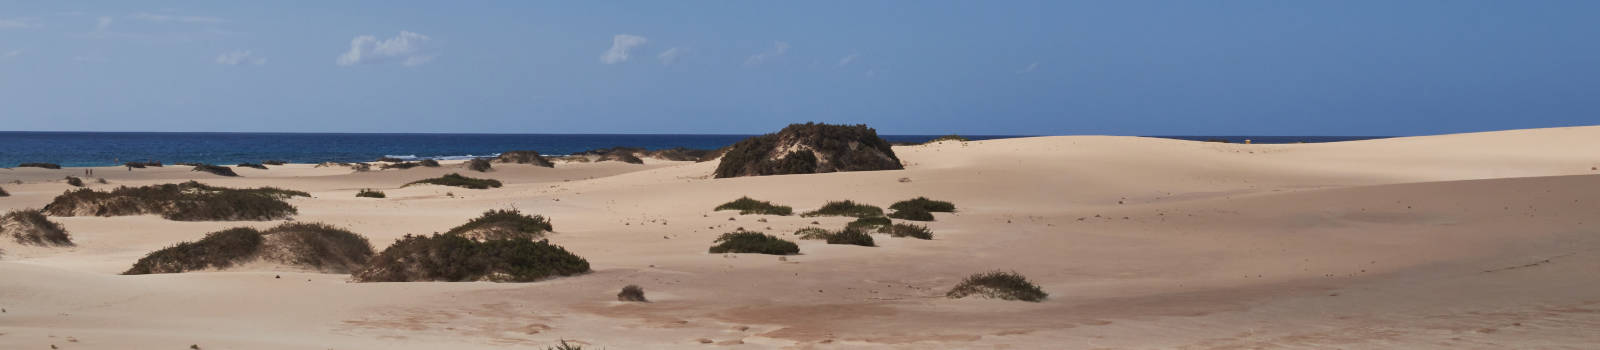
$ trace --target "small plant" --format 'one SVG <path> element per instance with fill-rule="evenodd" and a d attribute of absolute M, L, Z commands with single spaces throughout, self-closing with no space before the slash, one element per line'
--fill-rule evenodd
<path fill-rule="evenodd" d="M 417 163 L 425 167 L 441 167 L 440 163 L 436 160 L 432 159 L 424 159 L 417 162 Z"/>
<path fill-rule="evenodd" d="M 881 208 L 875 206 L 864 204 L 859 204 L 849 200 L 843 201 L 835 201 L 829 202 L 821 208 L 801 215 L 803 217 L 828 216 L 874 217 L 882 216 L 883 212 Z"/>
<path fill-rule="evenodd" d="M 482 158 L 474 158 L 469 160 L 466 164 L 468 169 L 475 171 L 482 172 L 486 172 L 492 169 L 492 164 L 488 159 Z"/>
<path fill-rule="evenodd" d="M 922 209 L 928 212 L 944 212 L 948 213 L 955 212 L 956 208 L 951 202 L 932 200 L 925 197 L 918 197 L 913 199 L 897 202 L 890 206 L 890 209 L 898 211 L 916 208 Z"/>
<path fill-rule="evenodd" d="M 193 167 L 192 171 L 198 171 L 210 173 L 221 176 L 235 177 L 238 176 L 231 168 L 206 164 L 198 164 Z"/>
<path fill-rule="evenodd" d="M 644 295 L 644 292 L 642 288 L 636 285 L 626 285 L 617 295 L 617 299 L 620 301 L 635 302 L 648 302 Z"/>
<path fill-rule="evenodd" d="M 806 240 L 826 240 L 832 233 L 822 228 L 810 227 L 797 230 L 794 234 L 798 236 L 799 239 Z"/>
<path fill-rule="evenodd" d="M 479 241 L 505 239 L 517 239 L 532 240 L 542 238 L 544 234 L 553 230 L 553 226 L 549 220 L 539 215 L 526 215 L 515 209 L 506 209 L 502 210 L 490 210 L 464 224 L 447 231 L 445 235 L 456 235 Z"/>
<path fill-rule="evenodd" d="M 916 221 L 933 221 L 935 218 L 930 212 L 920 207 L 911 207 L 893 212 L 888 215 L 891 218 Z"/>
<path fill-rule="evenodd" d="M 991 271 L 972 275 L 968 277 L 947 293 L 948 298 L 962 298 L 973 295 L 1004 300 L 1018 300 L 1032 302 L 1038 302 L 1044 300 L 1048 294 L 1019 274 L 1012 272 Z"/>
<path fill-rule="evenodd" d="M 362 189 L 357 192 L 355 197 L 374 198 L 386 198 L 386 194 L 384 192 L 370 189 Z"/>
<path fill-rule="evenodd" d="M 9 238 L 18 244 L 40 246 L 73 246 L 69 233 L 57 223 L 50 221 L 37 210 L 14 210 L 0 217 L 0 239 Z"/>
<path fill-rule="evenodd" d="M 910 224 L 894 224 L 889 232 L 892 237 L 911 237 L 926 240 L 931 240 L 933 236 L 931 232 L 926 226 Z"/>
<path fill-rule="evenodd" d="M 236 166 L 240 167 L 244 167 L 253 168 L 264 170 L 268 169 L 267 167 L 261 164 L 253 163 L 240 163 Z"/>
<path fill-rule="evenodd" d="M 85 186 L 84 182 L 80 178 L 73 176 L 66 176 L 65 179 L 66 183 L 72 186 L 79 187 L 83 187 Z"/>
<path fill-rule="evenodd" d="M 260 164 L 278 166 L 285 165 L 289 162 L 282 160 L 266 160 L 261 162 L 262 163 Z"/>
<path fill-rule="evenodd" d="M 560 340 L 560 344 L 556 346 L 549 347 L 545 350 L 582 350 L 582 346 L 572 345 L 568 344 L 565 340 Z"/>
<path fill-rule="evenodd" d="M 434 234 L 430 236 L 407 235 L 372 258 L 364 268 L 351 274 L 355 281 L 362 282 L 455 281 L 529 282 L 553 277 L 574 275 L 590 272 L 590 266 L 586 260 L 544 240 L 537 241 L 518 239 L 475 241 L 462 236 Z"/>
<path fill-rule="evenodd" d="M 380 169 L 409 169 L 423 165 L 417 162 L 396 162 L 394 163 L 380 164 Z"/>
<path fill-rule="evenodd" d="M 799 254 L 799 248 L 795 243 L 776 237 L 758 232 L 753 232 L 742 230 L 723 234 L 713 242 L 718 244 L 709 248 L 709 253 L 749 253 L 781 255 Z"/>
<path fill-rule="evenodd" d="M 52 163 L 40 163 L 37 162 L 33 163 L 21 163 L 16 167 L 35 167 L 47 169 L 60 169 L 61 167 L 60 165 Z"/>
<path fill-rule="evenodd" d="M 440 177 L 420 180 L 409 183 L 401 187 L 404 187 L 419 184 L 428 184 L 461 187 L 472 189 L 477 189 L 498 188 L 502 186 L 500 181 L 492 179 L 481 179 L 466 177 L 456 173 L 452 173 Z"/>
<path fill-rule="evenodd" d="M 792 214 L 792 207 L 775 205 L 770 202 L 754 200 L 748 197 L 742 197 L 736 200 L 717 206 L 713 211 L 734 210 L 739 210 L 741 215 L 757 214 L 760 215 L 775 215 L 786 216 Z"/>
<path fill-rule="evenodd" d="M 846 225 L 846 229 L 852 229 L 866 231 L 876 231 L 880 233 L 888 233 L 892 223 L 890 219 L 883 217 L 867 217 L 865 218 L 860 218 L 851 222 Z"/>
<path fill-rule="evenodd" d="M 848 228 L 837 233 L 831 235 L 826 238 L 827 244 L 846 244 L 871 247 L 875 246 L 873 239 L 870 235 L 857 229 Z"/>

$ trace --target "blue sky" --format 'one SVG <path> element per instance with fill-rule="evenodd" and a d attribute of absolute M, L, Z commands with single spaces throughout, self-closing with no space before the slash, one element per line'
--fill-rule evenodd
<path fill-rule="evenodd" d="M 228 2 L 5 2 L 0 10 L 0 130 L 593 133 L 762 133 L 793 122 L 865 123 L 891 134 L 1402 135 L 1594 124 L 1600 119 L 1600 1 L 900 1 L 398 2 L 386 1 Z"/>

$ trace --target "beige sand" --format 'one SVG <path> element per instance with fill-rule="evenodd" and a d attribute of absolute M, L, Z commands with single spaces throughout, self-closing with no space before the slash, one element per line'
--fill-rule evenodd
<path fill-rule="evenodd" d="M 239 224 L 266 228 L 277 222 L 171 222 L 153 216 L 53 218 L 68 228 L 79 246 L 60 249 L 0 247 L 0 349 L 183 349 L 194 343 L 204 349 L 442 349 L 543 347 L 562 339 L 606 349 L 737 348 L 1014 348 L 1204 349 L 1269 348 L 1594 348 L 1600 335 L 1600 127 L 1576 127 L 1321 144 L 1239 145 L 1128 137 L 1047 137 L 895 147 L 907 170 L 710 180 L 715 164 L 679 162 L 560 164 L 554 169 L 505 164 L 485 175 L 507 182 L 505 189 L 480 190 L 400 184 L 461 169 L 455 167 L 351 173 L 348 169 L 290 165 L 267 170 L 241 169 L 242 178 L 222 178 L 181 168 L 96 170 L 115 187 L 195 179 L 221 186 L 276 186 L 310 191 L 315 198 L 291 200 L 302 212 L 294 220 L 337 224 L 369 237 L 380 250 L 402 234 L 444 231 L 488 209 L 512 207 L 552 217 L 558 232 L 550 239 L 591 260 L 594 273 L 534 283 L 349 283 L 348 276 L 276 270 L 269 266 L 219 272 L 137 276 L 116 275 L 147 252 Z M 954 202 L 961 212 L 937 215 L 932 242 L 879 236 L 874 248 L 799 241 L 803 256 L 706 254 L 713 237 L 738 227 L 785 235 L 816 220 L 828 228 L 841 227 L 846 219 L 744 216 L 709 209 L 743 194 L 808 211 L 829 200 L 850 199 L 883 205 L 920 195 Z M 1038 282 L 1052 296 L 1042 303 L 942 298 L 944 292 L 967 274 L 994 269 L 1015 270 Z M 83 170 L 0 169 L 9 197 L 0 198 L 0 209 L 38 208 L 69 187 L 58 179 Z M 652 303 L 617 303 L 615 293 L 626 284 L 642 285 Z M 388 199 L 354 198 L 356 190 L 369 187 L 387 191 Z"/>

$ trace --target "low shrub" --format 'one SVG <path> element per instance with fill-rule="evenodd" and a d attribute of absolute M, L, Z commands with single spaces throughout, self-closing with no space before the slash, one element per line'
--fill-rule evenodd
<path fill-rule="evenodd" d="M 888 217 L 897 219 L 917 221 L 933 221 L 935 218 L 930 212 L 920 207 L 912 207 L 910 208 L 902 209 L 889 214 Z"/>
<path fill-rule="evenodd" d="M 447 231 L 445 235 L 456 235 L 479 241 L 505 239 L 519 239 L 532 240 L 542 238 L 546 232 L 554 231 L 550 221 L 541 215 L 526 215 L 515 209 L 505 209 L 503 210 L 490 210 L 464 224 Z"/>
<path fill-rule="evenodd" d="M 239 176 L 231 168 L 206 164 L 199 164 L 194 166 L 194 168 L 190 171 L 200 171 L 222 176 L 234 177 Z"/>
<path fill-rule="evenodd" d="M 498 188 L 502 186 L 500 181 L 492 179 L 481 179 L 466 177 L 456 173 L 452 173 L 436 178 L 432 178 L 414 181 L 403 186 L 402 187 L 418 184 L 428 184 L 460 187 L 472 189 L 477 189 Z"/>
<path fill-rule="evenodd" d="M 843 201 L 833 201 L 829 202 L 821 208 L 808 212 L 802 214 L 801 217 L 830 216 L 873 217 L 882 216 L 883 212 L 881 208 L 875 206 L 864 204 L 860 204 L 849 200 Z"/>
<path fill-rule="evenodd" d="M 84 187 L 85 185 L 81 178 L 73 176 L 65 176 L 65 182 L 70 185 L 77 187 Z"/>
<path fill-rule="evenodd" d="M 292 197 L 310 197 L 305 192 L 266 187 L 250 189 L 238 189 L 208 186 L 195 181 L 179 184 L 167 184 L 136 187 L 122 187 L 106 192 L 97 191 L 85 188 L 66 192 L 56 198 L 42 210 L 46 213 L 57 216 L 115 216 L 157 214 L 169 220 L 190 221 L 218 220 L 222 221 L 245 220 L 271 220 L 284 218 L 297 213 L 294 207 L 282 200 Z"/>
<path fill-rule="evenodd" d="M 798 236 L 799 239 L 806 240 L 826 240 L 832 233 L 822 228 L 810 227 L 797 230 L 794 234 Z"/>
<path fill-rule="evenodd" d="M 617 298 L 619 301 L 638 302 L 648 302 L 644 295 L 643 289 L 636 285 L 627 285 L 617 294 Z"/>
<path fill-rule="evenodd" d="M 853 229 L 865 231 L 876 231 L 880 233 L 889 233 L 892 223 L 890 219 L 883 217 L 867 217 L 863 218 L 859 218 L 847 224 L 845 229 Z"/>
<path fill-rule="evenodd" d="M 374 198 L 386 198 L 386 194 L 384 192 L 370 189 L 362 189 L 357 192 L 355 197 Z"/>
<path fill-rule="evenodd" d="M 946 297 L 953 298 L 962 298 L 973 295 L 1004 300 L 1018 300 L 1032 302 L 1038 302 L 1044 300 L 1048 294 L 1019 274 L 1012 272 L 991 271 L 972 275 L 968 277 L 948 292 Z"/>
<path fill-rule="evenodd" d="M 424 159 L 417 162 L 419 164 L 425 167 L 440 167 L 441 165 L 437 160 L 431 159 Z"/>
<path fill-rule="evenodd" d="M 162 162 L 158 161 L 151 161 L 139 162 L 135 161 L 133 162 L 127 162 L 123 165 L 133 168 L 158 167 L 163 167 Z"/>
<path fill-rule="evenodd" d="M 525 164 L 531 164 L 537 166 L 550 168 L 555 166 L 553 163 L 536 151 L 528 150 L 514 150 L 500 153 L 494 160 L 502 163 Z"/>
<path fill-rule="evenodd" d="M 127 162 L 123 165 L 128 168 L 138 168 L 142 169 L 147 167 L 142 163 L 138 162 Z"/>
<path fill-rule="evenodd" d="M 967 142 L 972 140 L 956 134 L 947 135 L 938 137 L 928 141 L 923 144 L 930 144 L 939 142 L 944 141 L 952 141 Z"/>
<path fill-rule="evenodd" d="M 37 210 L 14 210 L 0 217 L 0 238 L 9 237 L 18 244 L 40 246 L 73 246 L 69 233 L 58 224 L 50 221 Z"/>
<path fill-rule="evenodd" d="M 16 167 L 34 167 L 48 169 L 61 169 L 60 165 L 52 163 L 43 163 L 35 162 L 33 163 L 21 163 Z"/>
<path fill-rule="evenodd" d="M 482 158 L 474 158 L 469 160 L 466 164 L 468 169 L 471 170 L 481 172 L 486 172 L 492 169 L 492 164 L 488 159 Z"/>
<path fill-rule="evenodd" d="M 894 224 L 890 230 L 890 235 L 893 237 L 911 237 L 926 240 L 932 240 L 932 233 L 926 226 L 910 224 Z"/>
<path fill-rule="evenodd" d="M 723 234 L 713 242 L 718 244 L 709 248 L 709 253 L 752 253 L 778 255 L 799 254 L 799 248 L 795 243 L 776 237 L 758 232 L 753 232 L 742 230 Z"/>
<path fill-rule="evenodd" d="M 846 244 L 873 247 L 875 244 L 872 237 L 868 234 L 858 229 L 848 228 L 839 232 L 829 235 L 826 239 L 827 244 Z"/>
<path fill-rule="evenodd" d="M 897 202 L 890 206 L 889 209 L 898 211 L 916 208 L 919 208 L 928 212 L 942 212 L 951 213 L 956 211 L 955 207 L 951 202 L 932 200 L 925 197 L 918 197 L 916 198 Z"/>
<path fill-rule="evenodd" d="M 174 273 L 210 269 L 225 269 L 236 265 L 259 260 L 335 273 L 347 273 L 360 267 L 373 256 L 373 250 L 366 238 L 346 230 L 319 223 L 286 223 L 264 231 L 242 227 L 210 233 L 199 241 L 182 243 L 150 253 L 122 274 L 128 275 Z"/>
<path fill-rule="evenodd" d="M 415 162 L 396 162 L 392 163 L 380 164 L 380 169 L 403 169 L 401 170 L 422 166 L 422 164 Z"/>
<path fill-rule="evenodd" d="M 738 199 L 718 206 L 713 211 L 734 210 L 739 210 L 741 215 L 757 214 L 760 215 L 775 215 L 786 216 L 792 214 L 792 207 L 776 205 L 769 202 L 755 200 L 748 197 L 742 197 Z"/>
<path fill-rule="evenodd" d="M 0 197 L 7 197 L 11 195 L 2 188 L 0 188 Z"/>
<path fill-rule="evenodd" d="M 266 160 L 261 162 L 261 164 L 267 165 L 271 165 L 278 166 L 285 165 L 289 162 L 282 160 Z"/>
<path fill-rule="evenodd" d="M 461 236 L 436 234 L 429 236 L 408 234 L 372 258 L 366 266 L 353 274 L 354 281 L 363 282 L 457 281 L 529 282 L 552 277 L 580 274 L 590 271 L 589 262 L 545 240 L 536 241 L 519 239 L 476 241 Z"/>
<path fill-rule="evenodd" d="M 245 261 L 257 253 L 264 239 L 258 230 L 246 227 L 240 227 L 209 233 L 201 240 L 193 242 L 182 242 L 170 247 L 155 251 L 138 260 L 124 275 L 132 275 L 170 273 L 210 269 L 224 269 Z"/>
<path fill-rule="evenodd" d="M 235 166 L 241 167 L 254 168 L 264 170 L 268 169 L 267 167 L 261 164 L 253 163 L 240 163 Z"/>

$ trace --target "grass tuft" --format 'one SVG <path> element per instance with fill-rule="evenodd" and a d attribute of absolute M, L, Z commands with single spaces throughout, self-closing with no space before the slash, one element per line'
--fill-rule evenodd
<path fill-rule="evenodd" d="M 918 197 L 916 198 L 897 202 L 890 206 L 889 209 L 898 211 L 919 208 L 928 212 L 940 212 L 951 213 L 956 211 L 955 207 L 951 202 L 932 200 L 925 197 Z"/>
<path fill-rule="evenodd" d="M 890 219 L 883 217 L 865 217 L 863 218 L 859 218 L 847 224 L 845 229 L 851 229 L 867 231 L 876 231 L 880 233 L 889 233 L 891 228 L 892 223 Z"/>
<path fill-rule="evenodd" d="M 883 212 L 881 208 L 874 206 L 865 204 L 861 204 L 848 200 L 842 201 L 831 201 L 819 209 L 801 214 L 802 217 L 828 216 L 872 217 L 882 216 Z"/>
<path fill-rule="evenodd" d="M 992 271 L 972 275 L 968 277 L 948 292 L 946 297 L 953 298 L 962 298 L 974 295 L 989 298 L 1035 302 L 1043 301 L 1049 295 L 1022 275 L 1012 272 Z"/>
<path fill-rule="evenodd" d="M 890 235 L 893 237 L 911 237 L 926 240 L 931 240 L 933 236 L 931 232 L 926 226 L 910 224 L 894 224 L 890 230 Z"/>
<path fill-rule="evenodd" d="M 18 244 L 40 246 L 73 246 L 69 233 L 57 223 L 50 221 L 37 210 L 14 210 L 0 217 L 0 239 L 9 237 Z"/>
<path fill-rule="evenodd" d="M 240 163 L 235 166 L 242 167 L 253 168 L 258 169 L 265 170 L 269 169 L 267 167 L 261 164 L 253 163 Z"/>
<path fill-rule="evenodd" d="M 231 169 L 232 168 L 205 164 L 198 164 L 193 167 L 192 171 L 198 171 L 210 173 L 221 176 L 235 177 L 240 176 Z"/>
<path fill-rule="evenodd" d="M 432 178 L 415 181 L 402 186 L 403 187 L 419 184 L 428 184 L 460 187 L 472 189 L 477 189 L 498 188 L 502 186 L 500 181 L 492 179 L 480 179 L 463 176 L 457 173 L 452 173 L 436 178 Z"/>
<path fill-rule="evenodd" d="M 799 254 L 799 248 L 795 243 L 762 233 L 739 230 L 734 232 L 725 233 L 715 240 L 716 245 L 709 248 L 709 253 L 750 253 L 780 255 Z"/>
<path fill-rule="evenodd" d="M 477 241 L 508 239 L 516 239 L 533 240 L 543 238 L 545 233 L 553 231 L 553 226 L 547 218 L 539 215 L 526 215 L 515 209 L 487 210 L 481 216 L 448 231 L 444 234 L 462 236 Z"/>
<path fill-rule="evenodd" d="M 902 209 L 889 214 L 888 217 L 897 219 L 917 221 L 933 221 L 935 218 L 930 212 L 920 207 L 912 207 L 910 208 Z"/>
<path fill-rule="evenodd" d="M 619 301 L 638 302 L 649 302 L 645 297 L 643 289 L 636 285 L 627 285 L 617 294 L 617 298 Z"/>
<path fill-rule="evenodd" d="M 776 215 L 783 216 L 792 215 L 792 207 L 775 205 L 767 201 L 760 201 L 752 199 L 748 197 L 742 197 L 738 199 L 718 206 L 713 211 L 734 210 L 739 210 L 741 215 L 757 214 L 760 215 Z"/>
<path fill-rule="evenodd" d="M 810 227 L 797 230 L 794 234 L 798 236 L 799 239 L 806 240 L 826 240 L 832 233 L 822 228 Z"/>
<path fill-rule="evenodd" d="M 848 228 L 839 232 L 829 235 L 826 239 L 827 244 L 846 244 L 871 247 L 875 246 L 873 239 L 869 234 L 858 229 Z"/>
<path fill-rule="evenodd" d="M 552 277 L 574 275 L 590 272 L 590 266 L 586 260 L 544 240 L 536 241 L 519 239 L 476 241 L 461 236 L 436 234 L 432 235 L 407 235 L 372 258 L 366 266 L 352 275 L 357 282 L 456 281 L 530 282 Z"/>
<path fill-rule="evenodd" d="M 374 198 L 386 198 L 386 194 L 381 191 L 369 189 L 362 189 L 357 192 L 355 197 Z"/>

